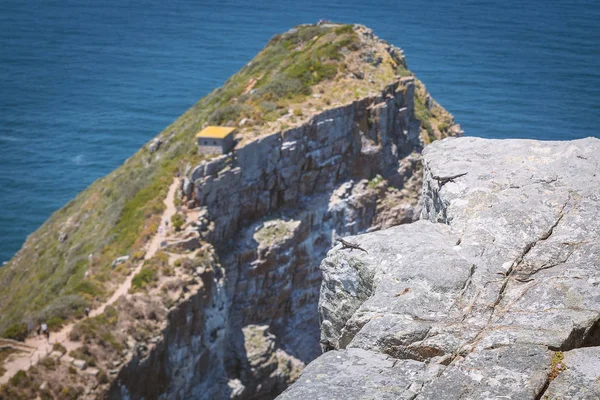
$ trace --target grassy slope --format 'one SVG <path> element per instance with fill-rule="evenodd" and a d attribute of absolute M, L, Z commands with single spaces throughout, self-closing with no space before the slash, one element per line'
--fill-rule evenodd
<path fill-rule="evenodd" d="M 102 301 L 133 266 L 149 236 L 156 231 L 159 216 L 164 206 L 162 202 L 175 171 L 202 160 L 196 153 L 194 135 L 205 123 L 235 125 L 244 118 L 249 121 L 241 131 L 247 137 L 302 122 L 302 108 L 310 98 L 308 111 L 312 112 L 354 100 L 348 93 L 347 70 L 366 47 L 350 25 L 335 27 L 303 26 L 282 35 L 276 35 L 255 58 L 221 87 L 202 99 L 163 131 L 159 136 L 164 142 L 159 151 L 151 155 L 145 146 L 107 177 L 98 180 L 50 217 L 39 229 L 29 236 L 23 247 L 5 267 L 0 269 L 0 333 L 14 323 L 46 321 L 55 326 L 82 313 L 86 305 Z M 365 64 L 364 69 L 389 83 L 392 76 L 408 74 L 403 58 L 386 63 L 376 69 Z M 352 80 L 352 93 L 367 93 L 375 85 L 382 87 L 381 83 L 365 80 Z M 113 270 L 111 266 L 113 258 L 129 253 L 134 260 Z M 83 279 L 89 265 L 87 256 L 94 254 L 92 277 Z M 324 93 L 326 89 L 337 100 L 326 97 L 316 101 L 311 93 Z M 423 119 L 435 117 L 432 113 L 421 110 Z M 451 115 L 439 114 L 444 121 L 451 121 Z M 304 107 L 304 120 L 309 115 Z M 67 236 L 61 243 L 58 237 Z"/>

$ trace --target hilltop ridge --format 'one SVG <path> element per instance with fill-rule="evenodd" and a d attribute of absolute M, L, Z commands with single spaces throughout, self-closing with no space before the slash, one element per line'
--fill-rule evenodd
<path fill-rule="evenodd" d="M 369 29 L 359 25 L 302 25 L 274 38 L 255 58 L 218 89 L 209 94 L 107 177 L 100 179 L 55 214 L 27 240 L 23 247 L 0 273 L 0 331 L 12 338 L 23 338 L 28 324 L 46 321 L 53 331 L 72 321 L 76 321 L 68 340 L 81 343 L 81 348 L 54 356 L 60 363 L 42 360 L 26 374 L 27 388 L 12 379 L 2 393 L 37 393 L 35 388 L 58 374 L 61 378 L 44 389 L 55 395 L 65 388 L 90 387 L 89 397 L 107 392 L 111 398 L 151 398 L 158 395 L 248 398 L 276 395 L 296 379 L 303 366 L 319 354 L 317 305 L 321 275 L 316 267 L 329 248 L 334 235 L 354 234 L 411 221 L 419 215 L 418 194 L 421 182 L 420 151 L 427 142 L 461 132 L 450 115 L 428 95 L 423 85 L 409 73 L 401 50 L 378 39 Z M 237 144 L 232 154 L 213 157 L 198 155 L 194 135 L 209 123 L 237 127 Z M 166 195 L 176 173 L 184 178 L 175 198 L 176 213 L 167 228 L 161 220 Z M 123 281 L 132 281 L 131 291 L 93 318 L 82 319 L 84 307 L 101 308 Z M 96 375 L 52 373 L 69 367 L 70 356 L 93 364 Z M 146 243 L 165 233 L 164 247 L 151 258 L 146 260 Z M 140 376 L 149 384 L 139 386 Z"/>
<path fill-rule="evenodd" d="M 107 297 L 111 291 L 112 281 L 122 279 L 127 267 L 111 271 L 112 260 L 124 254 L 134 254 L 142 248 L 149 235 L 155 231 L 170 178 L 178 171 L 203 160 L 195 151 L 194 134 L 205 124 L 237 125 L 246 119 L 240 130 L 242 141 L 299 124 L 315 113 L 347 103 L 380 89 L 397 77 L 410 75 L 402 51 L 379 40 L 366 27 L 347 25 L 329 25 L 324 27 L 305 25 L 274 37 L 256 57 L 223 85 L 201 100 L 111 174 L 97 181 L 49 218 L 40 228 L 30 235 L 19 252 L 0 270 L 0 333 L 28 314 L 35 321 L 45 320 L 55 327 L 74 315 L 81 315 L 84 306 Z M 423 86 L 417 81 L 416 113 L 427 133 L 423 135 L 425 143 L 450 132 L 454 123 L 451 117 L 428 96 Z M 96 278 L 86 281 L 82 280 L 91 265 Z M 159 152 L 152 152 L 152 143 L 161 142 Z"/>

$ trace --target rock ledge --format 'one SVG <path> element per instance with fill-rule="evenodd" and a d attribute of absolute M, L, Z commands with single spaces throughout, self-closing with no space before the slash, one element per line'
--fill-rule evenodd
<path fill-rule="evenodd" d="M 298 381 L 278 398 L 282 399 L 416 399 L 479 399 L 488 398 L 537 399 L 593 399 L 600 397 L 600 162 L 600 140 L 591 138 L 567 142 L 543 142 L 528 140 L 489 140 L 474 138 L 453 138 L 436 142 L 424 150 L 423 220 L 349 239 L 368 250 L 368 254 L 335 247 L 321 264 L 323 276 L 319 306 L 322 347 L 329 351 L 308 365 Z"/>

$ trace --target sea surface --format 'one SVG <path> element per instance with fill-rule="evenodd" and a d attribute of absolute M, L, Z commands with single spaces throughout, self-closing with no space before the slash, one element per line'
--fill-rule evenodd
<path fill-rule="evenodd" d="M 300 23 L 314 23 L 321 19 L 364 24 L 374 29 L 377 35 L 404 49 L 409 66 L 426 85 L 434 97 L 453 114 L 468 135 L 496 138 L 528 138 L 563 140 L 600 135 L 600 0 L 543 1 L 497 0 L 442 1 L 290 0 L 243 1 L 83 0 L 1 0 L 0 13 L 0 261 L 9 259 L 19 249 L 26 237 L 58 209 L 96 179 L 110 172 L 192 105 L 248 62 L 274 34 L 283 32 Z"/>

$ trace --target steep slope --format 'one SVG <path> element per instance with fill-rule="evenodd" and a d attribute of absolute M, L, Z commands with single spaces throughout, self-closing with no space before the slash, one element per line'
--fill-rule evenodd
<path fill-rule="evenodd" d="M 0 274 L 0 327 L 9 327 L 8 333 L 19 333 L 23 322 L 48 321 L 52 328 L 81 315 L 85 306 L 99 307 L 144 257 L 144 246 L 158 229 L 165 195 L 176 171 L 185 174 L 178 211 L 184 227 L 183 233 L 169 231 L 165 249 L 147 261 L 133 280 L 135 294 L 123 297 L 101 315 L 79 322 L 69 337 L 86 345 L 74 355 L 96 365 L 98 375 L 76 375 L 71 381 L 57 372 L 68 366 L 54 362 L 52 372 L 43 363 L 26 376 L 35 383 L 51 382 L 44 390 L 54 396 L 66 387 L 86 386 L 90 397 L 108 390 L 111 398 L 155 398 L 161 395 L 176 398 L 247 398 L 275 396 L 297 377 L 304 364 L 319 355 L 317 305 L 320 274 L 316 266 L 330 247 L 334 235 L 354 234 L 413 220 L 418 214 L 418 189 L 420 185 L 420 151 L 424 142 L 460 131 L 450 116 L 429 97 L 419 81 L 411 77 L 400 50 L 378 39 L 363 26 L 333 25 L 301 26 L 275 38 L 242 70 L 201 101 L 111 175 L 96 182 L 36 231 Z M 207 123 L 239 126 L 238 144 L 233 154 L 207 160 L 197 154 L 193 135 Z M 8 390 L 26 390 L 11 380 Z M 112 262 L 123 254 L 130 258 L 123 263 Z"/>
<path fill-rule="evenodd" d="M 110 267 L 114 258 L 126 254 L 133 255 L 142 248 L 149 235 L 155 231 L 168 185 L 176 170 L 183 170 L 188 163 L 196 163 L 202 159 L 195 151 L 194 135 L 206 122 L 233 125 L 244 119 L 247 126 L 241 131 L 243 139 L 301 123 L 313 114 L 359 98 L 390 83 L 396 75 L 410 75 L 400 51 L 388 45 L 389 51 L 375 51 L 374 43 L 379 43 L 367 29 L 337 26 L 302 26 L 285 34 L 274 37 L 261 53 L 220 88 L 201 100 L 154 139 L 153 144 L 142 149 L 111 174 L 97 181 L 49 219 L 46 223 L 30 236 L 21 249 L 0 271 L 0 332 L 4 332 L 9 325 L 29 320 L 35 322 L 46 320 L 52 326 L 81 313 L 86 304 L 102 302 L 132 266 L 128 264 L 114 272 Z M 426 111 L 422 116 L 438 123 L 446 134 L 453 123 L 450 115 L 433 106 L 434 115 Z M 422 88 L 416 104 L 425 104 L 427 95 Z M 88 269 L 94 273 L 92 279 L 83 280 Z M 160 143 L 159 151 L 153 152 L 156 143 Z"/>

